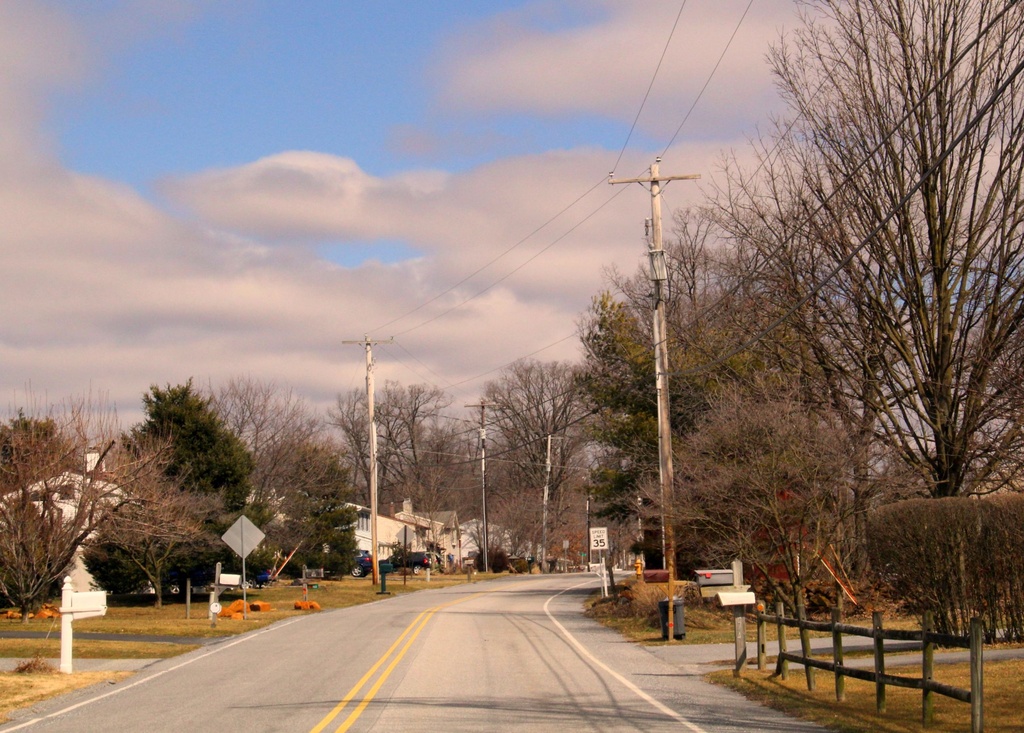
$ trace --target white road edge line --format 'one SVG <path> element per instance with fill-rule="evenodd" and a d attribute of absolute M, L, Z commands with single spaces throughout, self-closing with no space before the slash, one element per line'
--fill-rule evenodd
<path fill-rule="evenodd" d="M 302 620 L 307 617 L 300 617 L 282 623 L 271 626 L 251 634 L 246 634 L 235 640 L 218 646 L 210 651 L 187 660 L 167 669 L 160 671 L 98 696 L 80 702 L 44 716 L 31 719 L 13 727 L 0 727 L 4 733 L 9 733 L 29 727 L 41 722 L 73 711 L 77 709 L 116 695 L 138 686 L 142 685 L 159 677 L 187 666 L 202 659 L 266 633 Z"/>
<path fill-rule="evenodd" d="M 595 657 L 553 616 L 549 609 L 550 602 L 564 593 L 591 583 L 591 580 L 568 588 L 550 597 L 544 604 L 544 612 L 563 635 L 575 648 L 595 665 L 620 682 L 631 691 L 654 707 L 660 712 L 674 719 L 685 726 L 694 733 L 707 733 L 706 731 L 693 723 L 674 710 L 668 707 L 641 689 L 622 675 L 609 667 Z"/>

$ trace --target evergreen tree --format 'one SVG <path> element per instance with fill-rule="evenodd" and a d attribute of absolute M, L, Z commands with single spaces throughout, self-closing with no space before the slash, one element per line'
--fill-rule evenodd
<path fill-rule="evenodd" d="M 172 456 L 165 470 L 168 478 L 178 480 L 185 491 L 219 496 L 226 511 L 236 513 L 244 509 L 251 490 L 252 458 L 240 439 L 227 429 L 213 408 L 211 400 L 194 390 L 191 379 L 183 385 L 160 388 L 154 384 L 143 398 L 146 419 L 132 430 L 133 443 L 147 439 L 170 440 Z"/>

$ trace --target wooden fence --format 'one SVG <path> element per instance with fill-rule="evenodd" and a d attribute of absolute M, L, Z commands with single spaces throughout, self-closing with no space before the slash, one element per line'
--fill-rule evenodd
<path fill-rule="evenodd" d="M 983 733 L 983 626 L 979 618 L 971 619 L 969 636 L 964 637 L 935 633 L 932 613 L 925 614 L 921 630 L 883 629 L 881 613 L 872 613 L 872 628 L 852 626 L 842 623 L 839 609 L 832 609 L 832 620 L 825 622 L 815 622 L 800 618 L 785 617 L 783 604 L 778 603 L 775 615 L 757 613 L 758 669 L 766 670 L 766 625 L 771 622 L 777 626 L 779 649 L 776 673 L 788 680 L 788 662 L 804 665 L 808 690 L 815 690 L 814 669 L 819 668 L 835 673 L 836 700 L 842 702 L 845 697 L 845 678 L 849 677 L 874 682 L 876 689 L 876 710 L 883 714 L 886 706 L 886 686 L 897 686 L 922 690 L 922 722 L 925 727 L 932 723 L 935 693 L 971 704 L 971 733 Z M 935 645 L 969 649 L 971 689 L 967 690 L 936 682 L 933 677 Z M 922 670 L 920 678 L 886 674 L 885 669 L 884 640 L 920 641 L 922 648 Z M 843 635 L 873 638 L 874 670 L 867 670 L 844 666 Z M 831 662 L 812 658 L 809 631 L 831 632 L 834 658 Z M 801 654 L 787 651 L 786 627 L 797 627 L 800 634 Z"/>

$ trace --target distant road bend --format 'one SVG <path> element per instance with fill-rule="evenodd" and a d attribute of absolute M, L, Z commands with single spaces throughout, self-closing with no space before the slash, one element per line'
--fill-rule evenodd
<path fill-rule="evenodd" d="M 689 731 L 693 733 L 731 731 L 821 731 L 749 702 L 728 690 L 705 683 L 699 673 L 671 665 L 583 616 L 582 601 L 599 586 L 592 574 L 516 577 L 390 597 L 380 602 L 298 618 L 154 664 L 117 686 L 94 687 L 21 713 L 0 731 L 183 731 L 414 731 L 453 733 L 463 731 Z"/>

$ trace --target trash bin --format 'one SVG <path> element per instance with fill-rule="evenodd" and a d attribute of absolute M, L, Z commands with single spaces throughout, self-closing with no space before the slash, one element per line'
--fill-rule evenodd
<path fill-rule="evenodd" d="M 685 628 L 684 607 L 682 598 L 676 597 L 673 604 L 673 620 L 674 632 L 673 636 L 676 641 L 685 638 Z M 663 599 L 658 602 L 659 613 L 661 622 L 662 640 L 668 640 L 668 599 Z"/>

